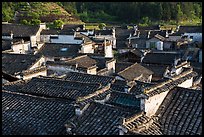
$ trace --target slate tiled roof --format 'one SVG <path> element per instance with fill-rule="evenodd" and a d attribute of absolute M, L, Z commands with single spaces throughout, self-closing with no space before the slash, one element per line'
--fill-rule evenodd
<path fill-rule="evenodd" d="M 198 134 L 201 135 L 202 133 L 202 91 L 200 90 L 195 90 L 184 88 L 177 87 L 169 92 L 157 111 L 155 115 L 158 115 L 161 126 L 163 130 L 163 134 L 168 135 L 194 135 Z"/>
<path fill-rule="evenodd" d="M 119 72 L 118 71 L 118 75 L 123 77 L 124 78 L 129 81 L 131 81 L 135 80 L 135 79 L 140 77 L 141 76 L 148 76 L 153 74 L 153 72 L 148 69 L 137 63 L 134 64 Z"/>
<path fill-rule="evenodd" d="M 131 88 L 129 92 L 132 94 L 137 95 L 141 95 L 139 94 L 143 93 L 143 90 L 148 87 L 150 87 L 156 84 L 143 82 L 137 80 L 135 81 L 136 85 L 135 85 Z"/>
<path fill-rule="evenodd" d="M 148 117 L 142 112 L 136 114 L 135 115 L 130 117 L 131 118 L 124 118 L 123 121 L 123 125 L 127 130 L 128 128 L 128 132 L 133 133 L 131 134 L 142 135 L 162 135 L 161 127 L 158 121 L 157 121 L 152 118 Z"/>
<path fill-rule="evenodd" d="M 107 84 L 111 83 L 116 79 L 113 77 L 108 76 L 94 75 L 89 74 L 74 72 L 70 72 L 66 74 L 65 80 L 78 81 L 78 82 L 93 83 L 98 83 L 102 85 L 102 86 L 106 86 Z"/>
<path fill-rule="evenodd" d="M 99 89 L 101 88 L 101 86 L 100 84 L 92 83 L 84 83 L 80 82 L 55 79 L 47 78 L 33 78 L 24 86 L 23 86 L 19 92 L 41 96 L 57 98 L 62 98 L 66 99 L 75 100 L 79 97 L 83 97 L 95 92 Z"/>
<path fill-rule="evenodd" d="M 202 33 L 202 26 L 180 26 L 179 31 L 181 33 Z"/>
<path fill-rule="evenodd" d="M 116 62 L 115 66 L 116 64 L 115 68 L 116 70 L 116 74 L 117 73 L 132 65 L 133 65 L 133 63 L 125 62 Z"/>
<path fill-rule="evenodd" d="M 2 70 L 9 74 L 15 75 L 13 74 L 20 72 L 21 72 L 28 69 L 37 62 L 40 58 L 41 57 L 36 55 L 20 54 L 16 54 L 2 53 Z"/>
<path fill-rule="evenodd" d="M 30 96 L 22 94 L 11 93 L 7 91 L 3 91 L 2 94 L 2 134 L 5 135 L 61 135 L 65 134 L 66 130 L 65 126 L 64 126 L 67 120 L 68 120 L 74 116 L 74 107 L 70 105 L 71 102 L 67 100 L 54 99 L 46 98 L 41 98 L 33 96 Z"/>
<path fill-rule="evenodd" d="M 12 31 L 14 35 L 14 37 L 30 37 L 32 35 L 36 35 L 37 31 L 39 30 L 40 26 L 31 26 L 27 25 L 15 24 L 2 24 L 2 35 L 11 33 Z"/>
<path fill-rule="evenodd" d="M 140 99 L 136 98 L 133 94 L 127 93 L 125 93 L 114 91 L 110 93 L 110 97 L 107 101 L 106 103 L 117 106 L 122 107 L 126 109 L 131 112 L 139 112 L 140 110 Z"/>
<path fill-rule="evenodd" d="M 46 57 L 64 57 L 66 58 L 73 57 L 77 56 L 77 54 L 80 49 L 80 45 L 78 44 L 57 44 L 49 43 L 45 43 L 41 49 L 40 48 L 38 53 L 45 56 Z M 67 49 L 67 51 L 62 51 L 62 49 Z"/>
<path fill-rule="evenodd" d="M 2 90 L 14 91 L 18 91 L 19 90 L 24 86 L 27 84 L 25 83 L 29 83 L 27 82 L 31 80 L 18 80 L 16 81 L 7 83 L 2 85 Z"/>
<path fill-rule="evenodd" d="M 75 122 L 77 126 L 77 127 L 75 130 L 77 135 L 119 135 L 119 130 L 117 127 L 121 122 L 121 117 L 124 117 L 130 115 L 130 113 L 126 111 L 116 107 L 110 105 L 92 102 L 90 105 L 83 113 L 78 119 L 78 122 L 76 119 Z"/>
<path fill-rule="evenodd" d="M 126 81 L 120 80 L 115 80 L 114 83 L 112 83 L 110 88 L 112 88 L 110 89 L 114 91 L 125 92 L 125 89 L 123 88 L 129 88 L 129 86 L 128 86 Z"/>
<path fill-rule="evenodd" d="M 142 61 L 143 63 L 152 64 L 159 64 L 168 65 L 172 65 L 174 63 L 174 59 L 177 58 L 177 60 L 180 56 L 179 54 L 169 53 L 147 53 L 144 57 L 143 61 Z"/>
<path fill-rule="evenodd" d="M 76 30 L 78 28 L 83 29 L 84 27 L 84 25 L 82 24 L 66 24 L 64 25 L 63 26 L 63 30 L 73 30 L 71 29 Z"/>
<path fill-rule="evenodd" d="M 93 59 L 86 55 L 81 55 L 83 56 L 79 56 L 75 58 L 71 59 L 65 62 L 68 64 L 73 65 L 79 64 L 78 65 L 78 67 L 85 68 L 97 67 L 96 66 L 97 62 Z"/>
<path fill-rule="evenodd" d="M 94 30 L 94 35 L 112 35 L 112 30 L 111 29 L 109 30 Z"/>
<path fill-rule="evenodd" d="M 48 30 L 42 30 L 40 34 L 43 35 L 58 35 L 60 31 L 60 29 L 50 29 Z"/>
<path fill-rule="evenodd" d="M 189 79 L 193 78 L 193 77 L 197 76 L 197 73 L 193 71 L 191 70 L 193 69 L 187 69 L 187 70 L 183 72 L 177 76 L 175 76 L 171 79 L 165 81 L 161 83 L 154 85 L 150 87 L 145 88 L 144 91 L 145 94 L 150 97 L 163 92 L 168 91 L 172 89 L 178 85 Z"/>
<path fill-rule="evenodd" d="M 12 45 L 10 40 L 3 40 L 2 38 L 2 51 L 9 50 L 10 50 Z"/>
<path fill-rule="evenodd" d="M 163 75 L 168 67 L 169 66 L 165 65 L 160 64 L 162 65 L 152 64 L 142 64 L 143 66 L 147 68 L 153 72 L 154 72 L 153 77 L 155 76 L 158 77 L 163 77 Z"/>

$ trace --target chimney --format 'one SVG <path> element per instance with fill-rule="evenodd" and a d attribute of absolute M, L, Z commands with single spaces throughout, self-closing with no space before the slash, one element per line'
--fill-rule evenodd
<path fill-rule="evenodd" d="M 81 116 L 82 112 L 79 106 L 77 105 L 75 105 L 75 115 L 77 116 Z"/>
<path fill-rule="evenodd" d="M 129 131 L 121 125 L 118 126 L 119 130 L 119 135 L 123 135 Z"/>
<path fill-rule="evenodd" d="M 128 92 L 129 87 L 127 86 L 125 86 L 124 89 L 125 93 L 129 93 Z"/>
<path fill-rule="evenodd" d="M 147 38 L 150 38 L 150 31 L 148 31 Z"/>
<path fill-rule="evenodd" d="M 137 36 L 139 39 L 140 33 L 140 31 L 139 30 Z"/>
<path fill-rule="evenodd" d="M 166 35 L 165 36 L 166 38 L 169 37 L 168 32 L 168 30 L 166 30 Z"/>
<path fill-rule="evenodd" d="M 178 59 L 175 58 L 174 61 L 174 66 L 176 66 L 178 62 Z"/>
<path fill-rule="evenodd" d="M 11 31 L 10 34 L 11 39 L 13 39 L 13 31 Z"/>
<path fill-rule="evenodd" d="M 178 25 L 176 31 L 178 32 L 180 28 L 180 25 Z"/>
<path fill-rule="evenodd" d="M 72 133 L 72 129 L 71 125 L 65 124 L 66 131 L 68 135 L 71 135 Z"/>
<path fill-rule="evenodd" d="M 85 30 L 85 24 L 83 24 L 83 30 Z"/>
<path fill-rule="evenodd" d="M 22 38 L 21 41 L 22 45 L 24 42 L 24 40 Z"/>
<path fill-rule="evenodd" d="M 116 37 L 115 34 L 115 27 L 113 27 L 112 30 L 112 34 L 114 38 Z"/>
<path fill-rule="evenodd" d="M 104 36 L 104 47 L 106 47 L 106 40 Z"/>
<path fill-rule="evenodd" d="M 78 68 L 78 63 L 77 64 L 76 62 L 75 67 Z"/>

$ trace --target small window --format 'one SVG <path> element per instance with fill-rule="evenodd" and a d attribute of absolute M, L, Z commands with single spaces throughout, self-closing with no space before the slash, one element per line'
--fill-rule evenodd
<path fill-rule="evenodd" d="M 193 39 L 193 36 L 190 36 L 190 39 Z"/>
<path fill-rule="evenodd" d="M 68 48 L 61 48 L 60 51 L 64 52 L 68 50 Z"/>
<path fill-rule="evenodd" d="M 52 35 L 51 34 L 50 39 L 58 39 L 58 35 Z"/>

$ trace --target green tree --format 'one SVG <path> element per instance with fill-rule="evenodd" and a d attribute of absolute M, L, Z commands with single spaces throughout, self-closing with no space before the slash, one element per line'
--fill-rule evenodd
<path fill-rule="evenodd" d="M 62 20 L 55 20 L 53 23 L 54 27 L 57 28 L 61 28 L 64 23 Z"/>
<path fill-rule="evenodd" d="M 105 23 L 101 23 L 97 26 L 101 29 L 102 29 L 107 26 L 106 25 Z"/>
<path fill-rule="evenodd" d="M 21 24 L 28 25 L 30 23 L 25 19 L 24 19 L 20 21 Z"/>
<path fill-rule="evenodd" d="M 31 21 L 31 25 L 38 25 L 42 22 L 38 19 L 32 19 Z"/>
<path fill-rule="evenodd" d="M 176 15 L 176 21 L 178 22 L 182 20 L 183 18 L 183 13 L 179 4 L 177 6 L 176 12 L 177 10 Z"/>

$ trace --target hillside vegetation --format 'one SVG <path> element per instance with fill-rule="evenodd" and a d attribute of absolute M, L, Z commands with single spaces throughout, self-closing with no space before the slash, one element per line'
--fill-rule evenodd
<path fill-rule="evenodd" d="M 69 13 L 62 7 L 57 4 L 58 3 L 52 2 L 2 2 L 2 21 L 7 21 L 11 22 L 22 23 L 27 24 L 25 23 L 34 20 L 32 21 L 48 22 L 52 22 L 56 20 L 62 20 L 62 21 L 67 23 L 70 22 L 81 22 L 80 18 Z"/>
<path fill-rule="evenodd" d="M 200 25 L 202 22 L 202 2 L 124 2 L 64 2 L 2 2 L 2 20 L 5 21 L 13 21 L 11 20 L 19 21 L 23 19 L 38 19 L 42 22 L 50 22 L 56 19 L 60 19 L 63 21 L 68 23 L 73 22 L 80 22 L 80 20 L 87 23 L 102 23 L 100 22 L 120 24 L 125 23 L 136 23 L 144 26 L 149 25 L 158 24 L 165 25 L 163 24 L 176 25 Z M 17 18 L 14 18 L 15 11 L 19 12 Z"/>

